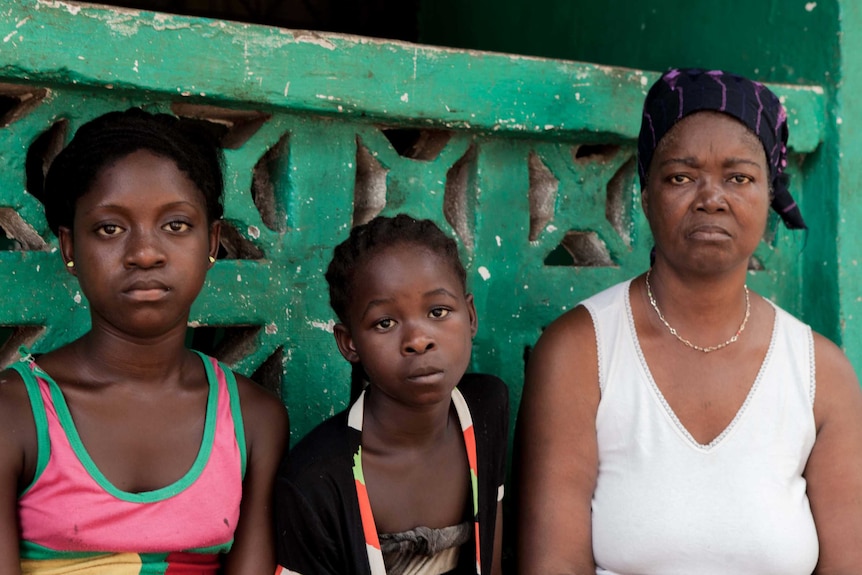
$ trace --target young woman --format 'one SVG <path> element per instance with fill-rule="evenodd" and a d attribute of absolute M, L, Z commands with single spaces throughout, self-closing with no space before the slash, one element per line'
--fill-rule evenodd
<path fill-rule="evenodd" d="M 331 304 L 340 321 L 335 327 L 335 340 L 342 355 L 361 370 L 368 385 L 349 409 L 322 423 L 292 450 L 289 463 L 281 472 L 277 487 L 277 514 L 279 562 L 288 572 L 306 575 L 500 573 L 501 511 L 508 423 L 507 387 L 497 378 L 479 374 L 465 375 L 478 322 L 472 296 L 466 293 L 466 275 L 453 240 L 445 236 L 432 222 L 401 215 L 391 218 L 380 217 L 353 229 L 348 239 L 336 248 L 327 273 Z"/>
<path fill-rule="evenodd" d="M 287 440 L 287 419 L 283 405 L 264 389 L 212 359 L 184 347 L 189 312 L 218 250 L 222 190 L 221 151 L 205 134 L 169 115 L 153 115 L 135 109 L 107 114 L 84 125 L 50 166 L 42 195 L 49 225 L 58 237 L 66 269 L 76 277 L 89 304 L 92 328 L 81 338 L 39 357 L 27 356 L 0 376 L 0 573 L 80 572 L 145 573 L 271 573 L 275 566 L 271 524 L 271 496 L 275 470 Z"/>

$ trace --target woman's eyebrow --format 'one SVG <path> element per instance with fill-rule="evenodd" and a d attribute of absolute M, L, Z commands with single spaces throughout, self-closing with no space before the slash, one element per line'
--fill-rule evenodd
<path fill-rule="evenodd" d="M 701 164 L 696 158 L 691 156 L 685 157 L 679 157 L 669 158 L 663 161 L 659 165 L 661 167 L 673 164 L 681 164 L 685 165 L 689 167 L 699 167 Z"/>
<path fill-rule="evenodd" d="M 736 157 L 732 157 L 726 159 L 723 163 L 723 167 L 730 167 L 741 164 L 750 165 L 759 169 L 762 169 L 761 163 L 751 159 L 747 158 Z"/>

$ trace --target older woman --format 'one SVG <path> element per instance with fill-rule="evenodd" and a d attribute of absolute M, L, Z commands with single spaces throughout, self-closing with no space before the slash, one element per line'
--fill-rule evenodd
<path fill-rule="evenodd" d="M 530 359 L 519 421 L 519 574 L 762 574 L 859 573 L 862 568 L 862 394 L 849 361 L 833 343 L 746 287 L 747 265 L 765 230 L 770 203 L 791 228 L 805 225 L 785 186 L 786 116 L 777 98 L 765 86 L 727 73 L 675 69 L 663 75 L 647 95 L 638 143 L 643 207 L 655 240 L 654 263 L 645 274 L 593 296 L 554 322 L 543 334 Z"/>

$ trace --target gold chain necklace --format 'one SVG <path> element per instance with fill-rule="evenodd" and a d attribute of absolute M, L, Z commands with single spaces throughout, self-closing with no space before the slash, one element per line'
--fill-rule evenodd
<path fill-rule="evenodd" d="M 676 329 L 671 326 L 662 314 L 652 293 L 649 279 L 651 272 L 651 267 L 645 277 L 645 282 L 649 301 L 656 312 L 659 318 L 673 336 L 688 347 L 704 353 L 708 353 L 719 350 L 737 341 L 739 337 L 744 330 L 750 315 L 750 302 L 749 291 L 746 284 L 744 284 L 745 304 L 746 302 L 745 316 L 737 332 L 728 340 L 718 345 L 703 347 L 696 345 L 679 335 Z"/>

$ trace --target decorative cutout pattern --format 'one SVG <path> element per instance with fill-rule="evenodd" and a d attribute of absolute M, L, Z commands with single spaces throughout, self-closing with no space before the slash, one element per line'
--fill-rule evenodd
<path fill-rule="evenodd" d="M 353 226 L 368 222 L 381 212 L 386 205 L 386 180 L 387 170 L 383 168 L 371 152 L 362 143 L 357 137 L 356 148 L 356 169 L 353 214 Z"/>
<path fill-rule="evenodd" d="M 10 240 L 14 240 L 17 249 L 24 250 L 40 250 L 44 251 L 48 250 L 48 245 L 42 237 L 27 223 L 23 220 L 17 212 L 10 208 L 4 208 L 0 207 L 0 228 Z"/>
<path fill-rule="evenodd" d="M 397 128 L 382 128 L 381 130 L 394 149 L 401 157 L 424 161 L 434 160 L 449 142 L 453 132 L 446 130 Z"/>
<path fill-rule="evenodd" d="M 632 71 L 486 54 L 478 55 L 367 40 L 289 33 L 224 22 L 215 27 L 193 20 L 141 13 L 128 17 L 142 33 L 118 32 L 114 10 L 83 5 L 76 16 L 59 3 L 43 3 L 37 12 L 11 2 L 0 17 L 10 30 L 27 19 L 22 33 L 9 41 L 8 63 L 0 68 L 0 227 L 13 238 L 0 248 L 0 282 L 6 295 L 0 310 L 0 363 L 13 361 L 19 341 L 42 353 L 80 336 L 89 326 L 87 303 L 76 280 L 64 268 L 38 200 L 46 168 L 80 124 L 106 112 L 135 106 L 175 114 L 215 131 L 226 150 L 225 211 L 220 254 L 190 315 L 190 341 L 278 392 L 291 409 L 294 440 L 349 401 L 352 369 L 339 355 L 331 339 L 334 321 L 323 276 L 334 248 L 354 226 L 380 214 L 408 213 L 435 221 L 458 242 L 481 319 L 470 368 L 500 375 L 518 399 L 525 357 L 544 326 L 585 297 L 645 270 L 652 242 L 640 208 L 633 160 L 635 127 L 601 114 L 582 114 L 584 106 L 564 98 L 549 106 L 549 89 L 566 89 L 577 75 L 596 110 L 621 112 L 612 97 L 628 101 L 642 93 L 644 76 Z M 765 240 L 758 249 L 752 283 L 794 311 L 799 311 L 798 284 L 785 275 L 798 273 L 804 236 L 790 234 L 771 219 Z M 806 151 L 817 149 L 826 97 L 809 89 L 782 87 L 803 130 L 793 132 Z M 189 54 L 200 66 L 200 79 L 138 59 L 143 42 L 155 42 L 163 52 L 196 46 Z M 123 58 L 82 60 L 65 48 L 83 36 L 106 39 Z M 793 156 L 789 165 L 796 198 L 804 203 L 807 173 L 822 173 L 826 154 L 817 153 L 802 166 Z M 416 82 L 433 74 L 440 81 L 433 97 L 415 92 Z M 464 85 L 446 85 L 455 77 Z"/>
<path fill-rule="evenodd" d="M 595 232 L 569 231 L 564 237 L 560 244 L 545 260 L 546 265 L 566 265 L 584 267 L 607 267 L 615 265 L 611 258 L 606 245 Z"/>
<path fill-rule="evenodd" d="M 222 146 L 227 149 L 239 149 L 270 119 L 271 115 L 256 111 L 238 110 L 206 105 L 198 105 L 183 103 L 173 103 L 170 110 L 179 117 L 201 122 L 218 135 Z"/>
<path fill-rule="evenodd" d="M 27 114 L 37 107 L 48 94 L 48 90 L 44 88 L 35 88 L 27 86 L 4 83 L 0 83 L 0 127 L 6 127 L 13 123 Z"/>
<path fill-rule="evenodd" d="M 547 167 L 535 153 L 531 152 L 528 159 L 529 169 L 529 182 L 530 224 L 529 241 L 536 241 L 544 227 L 553 219 L 559 183 Z"/>
<path fill-rule="evenodd" d="M 605 214 L 606 218 L 613 228 L 626 244 L 630 246 L 632 240 L 631 235 L 634 223 L 632 215 L 636 172 L 636 157 L 630 157 L 607 183 L 606 205 Z"/>
<path fill-rule="evenodd" d="M 475 191 L 470 188 L 475 173 L 477 152 L 475 147 L 471 146 L 468 150 L 452 167 L 447 173 L 446 180 L 443 210 L 444 217 L 460 238 L 468 251 L 472 251 L 474 247 L 474 235 L 470 225 L 472 221 Z"/>
<path fill-rule="evenodd" d="M 286 207 L 276 194 L 276 187 L 286 167 L 287 144 L 289 136 L 285 135 L 277 143 L 264 154 L 254 167 L 251 192 L 254 203 L 258 210 L 264 224 L 273 231 L 284 232 L 287 226 Z"/>

